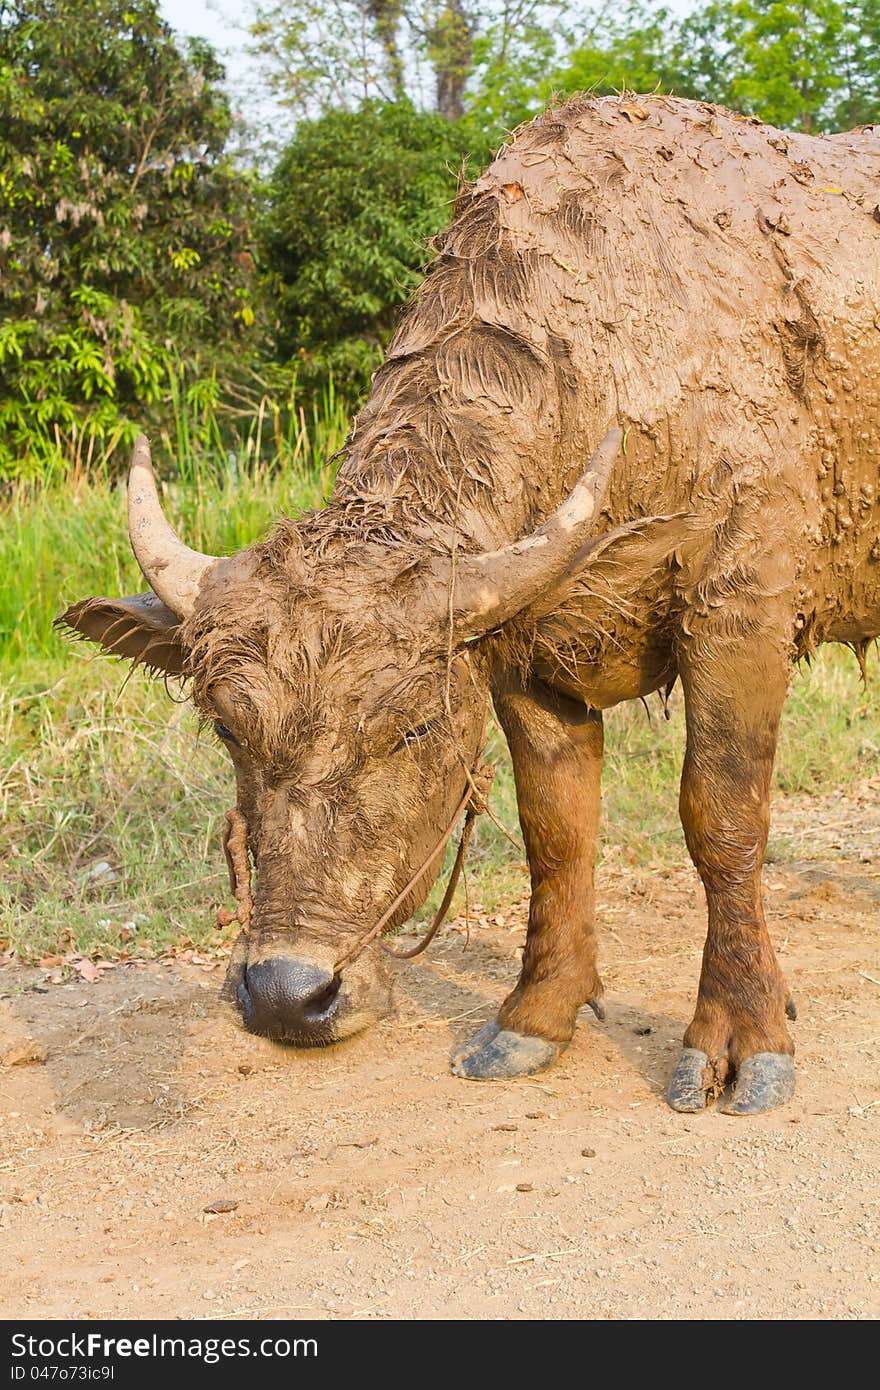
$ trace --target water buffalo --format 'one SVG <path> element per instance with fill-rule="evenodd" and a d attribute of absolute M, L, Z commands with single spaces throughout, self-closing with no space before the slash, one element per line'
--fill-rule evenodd
<path fill-rule="evenodd" d="M 144 444 L 137 449 L 129 486 L 130 538 L 151 592 L 123 599 L 86 599 L 68 609 L 62 621 L 109 650 L 188 679 L 194 702 L 230 751 L 256 875 L 250 929 L 233 954 L 227 988 L 248 1029 L 301 1046 L 351 1035 L 389 1009 L 389 979 L 375 936 L 405 920 L 424 899 L 441 860 L 436 851 L 467 798 L 490 694 L 511 751 L 533 889 L 522 975 L 492 1021 L 452 1057 L 459 1077 L 514 1078 L 548 1066 L 571 1038 L 580 1006 L 601 1001 L 592 885 L 605 708 L 682 682 L 688 735 L 679 806 L 687 843 L 708 897 L 708 929 L 696 1008 L 668 1094 L 676 1110 L 698 1110 L 733 1080 L 729 1111 L 754 1114 L 788 1099 L 794 1086 L 791 1002 L 765 926 L 760 887 L 777 730 L 794 662 L 828 639 L 861 652 L 880 631 L 880 257 L 880 136 L 871 130 L 823 138 L 785 134 L 721 109 L 676 99 L 571 99 L 519 130 L 476 184 L 464 189 L 421 291 L 404 316 L 351 433 L 330 503 L 316 514 L 280 521 L 268 539 L 224 560 L 188 550 L 164 520 Z"/>

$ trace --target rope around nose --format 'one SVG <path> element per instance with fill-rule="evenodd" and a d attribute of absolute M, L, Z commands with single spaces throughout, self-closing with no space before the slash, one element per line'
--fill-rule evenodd
<path fill-rule="evenodd" d="M 353 962 L 371 942 L 380 937 L 385 927 L 419 881 L 444 850 L 451 838 L 462 812 L 467 811 L 461 838 L 443 900 L 427 932 L 415 946 L 406 950 L 396 951 L 383 943 L 382 948 L 386 953 L 400 959 L 409 959 L 418 955 L 427 948 L 446 916 L 459 879 L 474 821 L 477 815 L 484 811 L 495 769 L 490 765 L 481 763 L 470 772 L 466 789 L 442 838 L 375 925 L 335 962 L 334 973 L 338 973 Z"/>
<path fill-rule="evenodd" d="M 380 936 L 391 919 L 430 867 L 445 850 L 462 814 L 467 812 L 455 859 L 441 904 L 426 933 L 413 947 L 398 951 L 382 943 L 382 949 L 388 954 L 399 959 L 410 959 L 422 953 L 433 939 L 446 917 L 458 883 L 476 817 L 487 809 L 488 797 L 495 771 L 494 766 L 481 762 L 485 726 L 474 765 L 467 773 L 466 788 L 441 839 L 373 927 L 335 962 L 334 974 L 338 974 L 360 956 L 363 950 Z M 237 920 L 244 934 L 248 932 L 253 908 L 246 819 L 237 807 L 226 813 L 223 837 L 223 848 L 229 874 L 230 888 L 236 902 L 235 914 L 221 908 L 217 915 L 218 926 L 225 927 Z"/>

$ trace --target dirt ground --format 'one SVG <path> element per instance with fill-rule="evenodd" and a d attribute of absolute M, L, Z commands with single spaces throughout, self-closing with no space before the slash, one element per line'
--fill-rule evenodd
<path fill-rule="evenodd" d="M 236 1031 L 216 999 L 220 970 L 155 963 L 108 970 L 97 983 L 46 984 L 47 971 L 0 972 L 2 1159 L 0 1163 L 0 1311 L 5 1317 L 632 1318 L 867 1318 L 880 1314 L 878 1127 L 880 1123 L 880 778 L 848 796 L 778 802 L 774 830 L 799 849 L 797 861 L 766 868 L 768 916 L 797 1003 L 798 1094 L 791 1105 L 766 1117 L 680 1116 L 667 1109 L 662 1094 L 693 1004 L 705 916 L 696 876 L 687 866 L 650 874 L 608 869 L 599 884 L 608 1020 L 600 1026 L 586 1010 L 572 1046 L 551 1074 L 513 1083 L 468 1083 L 449 1076 L 447 1052 L 487 1017 L 515 976 L 524 920 L 523 903 L 470 935 L 449 929 L 427 957 L 400 970 L 397 1015 L 355 1041 L 318 1053 L 288 1052 Z"/>

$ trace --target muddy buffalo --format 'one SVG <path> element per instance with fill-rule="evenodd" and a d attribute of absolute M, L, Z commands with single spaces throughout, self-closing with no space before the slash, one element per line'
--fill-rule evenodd
<path fill-rule="evenodd" d="M 679 806 L 687 843 L 708 897 L 708 930 L 695 1013 L 668 1094 L 676 1110 L 698 1110 L 732 1080 L 731 1112 L 756 1113 L 788 1099 L 794 1087 L 791 1001 L 767 932 L 760 891 L 777 729 L 794 663 L 829 639 L 863 649 L 880 631 L 880 210 L 880 135 L 870 130 L 825 138 L 789 135 L 708 105 L 656 98 L 574 99 L 520 129 L 477 183 L 463 190 L 422 290 L 403 318 L 352 431 L 330 503 L 234 557 L 219 559 L 187 549 L 164 521 L 145 443 L 136 450 L 129 487 L 130 540 L 151 591 L 130 598 L 88 598 L 67 609 L 63 622 L 109 650 L 188 680 L 195 704 L 230 750 L 255 878 L 249 926 L 235 950 L 226 987 L 248 1029 L 298 1045 L 325 1044 L 359 1030 L 389 1009 L 389 976 L 378 937 L 402 923 L 426 897 L 456 816 L 478 792 L 479 756 L 490 695 L 510 746 L 533 887 L 521 977 L 491 1022 L 452 1057 L 459 1077 L 511 1078 L 547 1067 L 570 1039 L 583 1004 L 602 1010 L 592 883 L 603 745 L 602 709 L 682 682 L 688 735 Z"/>

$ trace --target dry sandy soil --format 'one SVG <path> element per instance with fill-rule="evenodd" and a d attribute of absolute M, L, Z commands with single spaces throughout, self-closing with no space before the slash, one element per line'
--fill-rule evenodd
<path fill-rule="evenodd" d="M 46 1050 L 46 1061 L 1 1066 L 0 1308 L 6 1317 L 631 1318 L 866 1318 L 880 1314 L 878 1127 L 880 1123 L 880 779 L 847 797 L 779 802 L 774 826 L 799 847 L 797 862 L 765 871 L 773 937 L 798 1002 L 799 1091 L 792 1105 L 765 1117 L 677 1116 L 662 1095 L 693 1000 L 704 928 L 703 906 L 693 871 L 605 875 L 600 888 L 608 1021 L 599 1026 L 587 1010 L 571 1048 L 551 1074 L 510 1084 L 468 1083 L 449 1076 L 446 1054 L 487 1017 L 515 975 L 524 919 L 522 903 L 465 937 L 455 928 L 398 978 L 399 1015 L 343 1047 L 316 1054 L 286 1052 L 236 1031 L 217 1002 L 218 969 L 156 964 L 109 970 L 98 983 L 46 984 L 46 972 L 8 969 L 0 974 L 0 1012 L 6 1057 Z"/>

